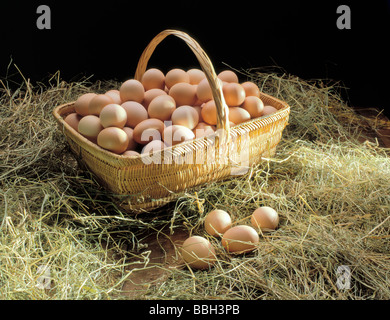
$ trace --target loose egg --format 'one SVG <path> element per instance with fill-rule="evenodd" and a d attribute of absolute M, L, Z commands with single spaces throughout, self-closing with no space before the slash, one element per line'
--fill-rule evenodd
<path fill-rule="evenodd" d="M 190 80 L 190 84 L 195 85 L 200 84 L 198 83 L 206 77 L 204 72 L 202 70 L 194 68 L 187 71 Z"/>
<path fill-rule="evenodd" d="M 209 101 L 203 105 L 201 112 L 202 119 L 208 124 L 211 125 L 216 125 L 217 123 L 217 111 L 216 106 L 214 100 L 211 100 Z"/>
<path fill-rule="evenodd" d="M 223 210 L 217 209 L 208 213 L 205 219 L 204 224 L 205 229 L 207 233 L 208 233 L 212 236 L 221 235 L 225 233 L 231 226 L 232 222 L 230 215 L 225 211 Z"/>
<path fill-rule="evenodd" d="M 156 97 L 162 95 L 167 95 L 167 92 L 163 91 L 165 90 L 158 89 L 154 88 L 156 89 L 151 89 L 145 92 L 144 99 L 142 103 L 146 110 L 148 110 L 149 105 L 152 100 Z"/>
<path fill-rule="evenodd" d="M 105 93 L 105 95 L 106 95 L 110 96 L 113 100 L 115 104 L 117 104 L 121 105 L 122 101 L 120 97 L 120 93 L 119 90 L 112 89 L 114 90 L 110 90 Z"/>
<path fill-rule="evenodd" d="M 223 86 L 223 92 L 226 104 L 230 107 L 235 107 L 241 105 L 244 101 L 246 96 L 245 95 L 245 91 L 243 87 L 240 84 L 236 83 L 225 83 Z"/>
<path fill-rule="evenodd" d="M 115 153 L 120 154 L 126 151 L 129 143 L 129 138 L 125 131 L 119 128 L 115 127 L 109 127 L 102 130 L 97 137 L 97 144 L 101 147 L 105 149 Z"/>
<path fill-rule="evenodd" d="M 141 154 L 149 154 L 154 152 L 157 151 L 164 149 L 166 146 L 163 141 L 157 140 L 153 140 L 144 146 L 141 152 Z"/>
<path fill-rule="evenodd" d="M 162 135 L 164 143 L 168 146 L 176 145 L 185 141 L 191 140 L 195 138 L 195 134 L 191 130 L 186 127 L 179 125 L 172 125 L 170 126 L 165 128 Z"/>
<path fill-rule="evenodd" d="M 245 91 L 247 97 L 249 96 L 253 96 L 260 97 L 260 90 L 256 84 L 250 81 L 248 81 L 241 84 Z"/>
<path fill-rule="evenodd" d="M 192 85 L 188 83 L 183 82 L 181 83 L 177 83 L 172 86 L 169 91 L 169 95 L 174 98 L 175 102 L 176 102 L 176 106 L 189 105 L 191 106 L 196 102 L 197 98 L 196 93 L 197 87 Z"/>
<path fill-rule="evenodd" d="M 141 154 L 136 151 L 132 150 L 128 150 L 123 153 L 121 154 L 124 156 L 138 156 Z"/>
<path fill-rule="evenodd" d="M 226 231 L 223 235 L 222 240 L 222 244 L 225 249 L 229 252 L 240 253 L 248 252 L 254 250 L 259 242 L 259 236 L 255 229 L 249 226 L 245 225 L 239 225 L 231 228 Z"/>
<path fill-rule="evenodd" d="M 101 111 L 106 105 L 112 104 L 115 102 L 114 101 L 110 96 L 103 94 L 99 94 L 94 97 L 91 100 L 88 106 L 88 111 L 90 115 L 94 115 L 99 116 Z"/>
<path fill-rule="evenodd" d="M 169 71 L 168 72 L 165 77 L 165 84 L 168 89 L 169 89 L 174 85 L 181 82 L 190 83 L 190 78 L 188 74 L 188 73 L 181 69 L 176 68 Z"/>
<path fill-rule="evenodd" d="M 235 72 L 234 72 L 230 70 L 225 70 L 221 72 L 220 72 L 217 77 L 223 81 L 230 83 L 238 83 L 238 77 Z"/>
<path fill-rule="evenodd" d="M 127 114 L 124 108 L 121 106 L 117 104 L 109 104 L 102 109 L 99 116 L 102 124 L 104 128 L 110 127 L 114 127 L 123 128 L 125 125 L 127 121 Z"/>
<path fill-rule="evenodd" d="M 264 105 L 261 99 L 255 96 L 247 96 L 244 101 L 241 107 L 247 111 L 248 111 L 252 119 L 262 116 L 264 107 Z"/>
<path fill-rule="evenodd" d="M 177 125 L 181 125 L 186 127 L 190 129 L 194 129 L 199 122 L 199 117 L 198 113 L 192 106 L 184 105 L 183 105 L 174 110 L 171 116 L 172 124 Z"/>
<path fill-rule="evenodd" d="M 157 119 L 146 119 L 138 124 L 134 129 L 133 133 L 133 137 L 136 142 L 140 144 L 145 145 L 149 142 L 153 140 L 161 140 L 162 135 L 165 128 L 164 124 L 161 120 Z"/>
<path fill-rule="evenodd" d="M 228 114 L 229 121 L 234 122 L 232 123 L 239 124 L 245 122 L 251 119 L 251 117 L 248 111 L 240 107 L 230 107 L 229 110 L 229 116 Z"/>
<path fill-rule="evenodd" d="M 150 103 L 147 111 L 150 118 L 155 118 L 164 121 L 170 120 L 172 114 L 176 108 L 176 103 L 174 99 L 170 96 L 168 95 L 162 95 L 155 97 Z"/>
<path fill-rule="evenodd" d="M 261 228 L 261 230 L 268 230 L 266 229 L 274 230 L 276 229 L 279 223 L 279 216 L 277 212 L 272 208 L 267 206 L 263 206 L 256 209 L 251 216 L 251 222 L 252 226 L 256 229 Z"/>
<path fill-rule="evenodd" d="M 121 106 L 125 111 L 127 115 L 126 127 L 127 126 L 133 128 L 141 122 L 147 119 L 148 119 L 148 113 L 144 106 L 137 102 L 133 101 L 126 101 L 128 102 L 124 102 Z"/>
<path fill-rule="evenodd" d="M 128 136 L 129 140 L 128 147 L 127 145 L 127 150 L 134 150 L 136 149 L 138 144 L 137 143 L 134 139 L 133 134 L 133 129 L 129 127 L 124 127 L 123 129 Z"/>
<path fill-rule="evenodd" d="M 90 115 L 89 114 L 89 106 L 88 108 L 90 101 L 98 94 L 94 93 L 88 93 L 81 95 L 76 101 L 74 105 L 75 111 L 78 114 L 82 116 Z"/>
<path fill-rule="evenodd" d="M 145 90 L 142 84 L 142 83 L 137 80 L 133 79 L 132 79 L 125 81 L 121 86 L 119 90 L 121 99 L 123 102 L 130 101 L 134 101 L 139 103 L 143 103 L 142 102 L 144 98 Z"/>
<path fill-rule="evenodd" d="M 147 91 L 151 89 L 159 89 L 163 90 L 165 87 L 165 77 L 164 73 L 160 70 L 155 68 L 147 69 L 141 79 L 141 82 L 144 87 L 145 91 Z"/>
<path fill-rule="evenodd" d="M 78 126 L 80 119 L 81 121 L 82 116 L 76 113 L 71 113 L 65 117 L 64 121 L 71 126 L 74 130 L 78 131 Z"/>
<path fill-rule="evenodd" d="M 203 122 L 199 122 L 198 124 L 193 130 L 194 133 L 196 138 L 198 138 L 213 134 L 214 133 L 216 129 L 215 126 L 209 125 L 207 123 Z"/>
<path fill-rule="evenodd" d="M 211 243 L 205 238 L 198 236 L 193 236 L 185 240 L 181 248 L 181 254 L 183 259 L 191 268 L 198 269 L 207 269 L 211 267 L 215 263 L 216 259 L 216 255 L 215 250 Z"/>
<path fill-rule="evenodd" d="M 82 135 L 95 142 L 99 133 L 104 129 L 101 123 L 100 118 L 94 115 L 87 115 L 82 118 L 79 122 L 78 128 L 78 132 L 82 134 Z"/>
<path fill-rule="evenodd" d="M 208 78 L 204 78 L 204 79 L 200 81 L 197 87 L 196 94 L 198 99 L 202 102 L 206 102 L 213 99 L 213 96 L 211 88 L 207 79 Z"/>
<path fill-rule="evenodd" d="M 275 107 L 269 105 L 265 105 L 267 106 L 264 106 L 262 114 L 262 116 L 269 115 L 274 113 L 278 111 Z"/>

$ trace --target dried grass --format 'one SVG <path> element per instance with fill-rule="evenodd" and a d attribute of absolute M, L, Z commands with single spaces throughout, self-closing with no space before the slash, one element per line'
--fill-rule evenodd
<path fill-rule="evenodd" d="M 186 268 L 160 267 L 170 274 L 167 280 L 156 286 L 151 286 L 141 298 L 154 299 L 389 299 L 390 257 L 390 169 L 389 150 L 381 147 L 365 133 L 383 124 L 356 115 L 340 97 L 341 86 L 320 81 L 305 81 L 293 76 L 260 70 L 248 70 L 243 73 L 258 83 L 261 89 L 289 103 L 291 107 L 290 122 L 273 158 L 265 160 L 244 176 L 205 186 L 192 193 L 183 194 L 179 200 L 153 213 L 131 216 L 121 211 L 89 173 L 79 168 L 50 114 L 54 106 L 73 100 L 82 93 L 89 91 L 101 92 L 118 84 L 114 82 L 91 83 L 86 79 L 71 83 L 62 82 L 58 73 L 44 83 L 32 86 L 26 78 L 17 90 L 10 90 L 6 81 L 1 81 L 0 119 L 0 299 L 124 299 L 128 296 L 121 289 L 131 273 L 128 268 L 139 261 L 148 269 L 148 255 L 141 252 L 145 232 L 174 231 L 184 227 L 189 233 L 207 236 L 201 224 L 207 212 L 213 208 L 224 208 L 243 224 L 256 206 L 268 205 L 278 210 L 281 218 L 280 226 L 276 231 L 263 234 L 257 250 L 244 256 L 226 255 L 217 239 L 209 237 L 217 248 L 218 262 L 210 271 L 191 271 Z M 350 289 L 343 289 L 337 284 L 339 266 L 347 266 L 351 272 Z"/>

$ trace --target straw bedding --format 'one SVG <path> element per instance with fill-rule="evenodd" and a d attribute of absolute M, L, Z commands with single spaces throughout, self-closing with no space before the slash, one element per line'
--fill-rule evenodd
<path fill-rule="evenodd" d="M 6 81 L 1 81 L 0 117 L 0 299 L 126 299 L 130 294 L 122 290 L 129 277 L 129 269 L 135 260 L 148 269 L 148 256 L 143 239 L 146 233 L 160 232 L 167 235 L 183 228 L 189 233 L 206 236 L 202 224 L 205 215 L 213 208 L 223 208 L 231 213 L 236 221 L 248 217 L 257 206 L 266 205 L 273 207 L 280 213 L 280 226 L 275 232 L 263 234 L 257 251 L 243 256 L 226 255 L 216 238 L 208 238 L 217 246 L 218 261 L 210 271 L 191 271 L 184 267 L 159 266 L 169 275 L 164 282 L 149 287 L 139 298 L 150 299 L 389 299 L 390 255 L 390 169 L 389 150 L 382 147 L 365 133 L 382 125 L 356 115 L 340 97 L 341 85 L 321 81 L 307 81 L 273 70 L 252 69 L 243 72 L 243 76 L 256 82 L 263 91 L 288 103 L 291 107 L 290 119 L 274 156 L 266 159 L 243 176 L 220 182 L 211 183 L 190 194 L 182 194 L 178 200 L 148 214 L 128 215 L 111 202 L 106 192 L 89 173 L 78 166 L 51 115 L 54 106 L 72 101 L 86 91 L 102 92 L 118 84 L 114 82 L 91 83 L 86 79 L 70 83 L 62 82 L 59 74 L 33 87 L 26 78 L 16 90 L 9 89 Z M 350 287 L 344 289 L 337 284 L 339 266 L 347 266 L 350 271 Z"/>

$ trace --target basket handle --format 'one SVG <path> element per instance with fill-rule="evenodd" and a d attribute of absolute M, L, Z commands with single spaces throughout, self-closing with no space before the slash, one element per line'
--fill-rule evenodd
<path fill-rule="evenodd" d="M 144 50 L 139 60 L 135 74 L 135 79 L 140 81 L 146 70 L 147 64 L 157 45 L 169 35 L 174 35 L 184 41 L 190 48 L 195 55 L 202 69 L 205 74 L 211 88 L 217 111 L 217 129 L 224 129 L 218 131 L 225 133 L 225 137 L 229 137 L 230 127 L 228 116 L 229 110 L 224 99 L 221 82 L 218 78 L 211 61 L 199 44 L 185 32 L 169 29 L 160 32 L 157 36 L 156 35 Z"/>

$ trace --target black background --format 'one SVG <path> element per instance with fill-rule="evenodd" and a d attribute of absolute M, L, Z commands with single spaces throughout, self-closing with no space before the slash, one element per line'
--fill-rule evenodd
<path fill-rule="evenodd" d="M 76 80 L 83 76 L 95 75 L 92 79 L 113 79 L 121 81 L 133 77 L 138 60 L 144 48 L 157 33 L 168 28 L 178 29 L 187 32 L 197 40 L 209 56 L 217 72 L 227 68 L 225 63 L 237 69 L 244 69 L 276 65 L 290 73 L 305 79 L 331 79 L 342 82 L 348 89 L 348 99 L 353 107 L 375 107 L 389 114 L 390 102 L 388 95 L 390 60 L 388 45 L 390 37 L 390 0 L 377 0 L 368 2 L 346 1 L 233 1 L 138 1 L 132 0 L 122 1 L 112 0 L 107 2 L 75 1 L 3 1 L 0 5 L 1 48 L 0 53 L 0 77 L 17 77 L 15 69 L 7 69 L 11 61 L 17 65 L 25 77 L 38 82 L 60 70 L 62 79 L 67 81 Z M 166 71 L 174 67 L 190 68 L 199 65 L 190 50 L 178 39 L 169 36 L 156 50 L 149 65 Z M 339 30 L 336 25 L 338 5 L 347 4 L 351 10 L 351 30 Z M 39 16 L 36 11 L 40 4 L 48 5 L 51 10 L 51 30 L 39 30 L 35 24 Z"/>

